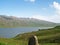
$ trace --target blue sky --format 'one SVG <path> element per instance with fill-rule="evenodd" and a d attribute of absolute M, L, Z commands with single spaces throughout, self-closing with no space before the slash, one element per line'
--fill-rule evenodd
<path fill-rule="evenodd" d="M 45 20 L 53 22 L 60 23 L 60 0 L 0 0 L 0 15 L 6 15 L 11 16 L 22 17 L 26 17 L 35 18 L 43 20 Z"/>

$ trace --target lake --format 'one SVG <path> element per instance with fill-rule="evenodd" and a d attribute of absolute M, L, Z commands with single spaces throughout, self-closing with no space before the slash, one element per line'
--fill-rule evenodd
<path fill-rule="evenodd" d="M 18 28 L 0 28 L 0 37 L 9 38 L 11 38 L 19 34 L 28 32 L 37 31 L 39 29 L 44 29 L 53 28 L 51 27 L 22 27 Z"/>

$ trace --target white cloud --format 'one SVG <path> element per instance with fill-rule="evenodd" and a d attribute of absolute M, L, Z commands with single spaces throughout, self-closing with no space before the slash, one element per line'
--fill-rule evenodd
<path fill-rule="evenodd" d="M 60 3 L 54 1 L 52 5 L 55 10 L 56 15 L 54 19 L 55 21 L 60 22 Z"/>
<path fill-rule="evenodd" d="M 37 0 L 23 0 L 25 1 L 32 2 L 33 3 Z"/>
<path fill-rule="evenodd" d="M 35 2 L 35 0 L 30 0 L 31 2 Z"/>
<path fill-rule="evenodd" d="M 52 6 L 57 10 L 60 10 L 60 4 L 57 2 L 53 2 Z"/>
<path fill-rule="evenodd" d="M 54 12 L 58 15 L 60 15 L 60 3 L 56 2 L 53 2 L 52 7 L 53 5 L 53 7 L 56 11 Z"/>
<path fill-rule="evenodd" d="M 37 19 L 49 21 L 57 23 L 60 23 L 60 22 L 59 19 L 60 21 L 60 16 L 58 15 L 47 16 L 39 15 L 33 15 L 32 18 L 36 18 Z"/>
<path fill-rule="evenodd" d="M 46 16 L 38 15 L 33 15 L 32 18 L 40 19 L 43 20 L 47 20 Z"/>

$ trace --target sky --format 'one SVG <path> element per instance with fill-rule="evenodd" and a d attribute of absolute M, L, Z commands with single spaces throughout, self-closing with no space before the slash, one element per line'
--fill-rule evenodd
<path fill-rule="evenodd" d="M 51 22 L 60 23 L 60 0 L 0 0 L 0 15 L 5 15 L 10 16 L 21 17 L 30 18 L 34 18 L 42 20 L 51 21 Z"/>

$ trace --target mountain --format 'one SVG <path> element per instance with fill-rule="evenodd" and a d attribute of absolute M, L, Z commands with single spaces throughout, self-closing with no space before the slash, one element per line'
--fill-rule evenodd
<path fill-rule="evenodd" d="M 37 19 L 31 18 L 19 18 L 12 16 L 4 16 L 0 15 L 0 27 L 47 27 L 56 26 L 56 23 L 46 21 Z"/>

